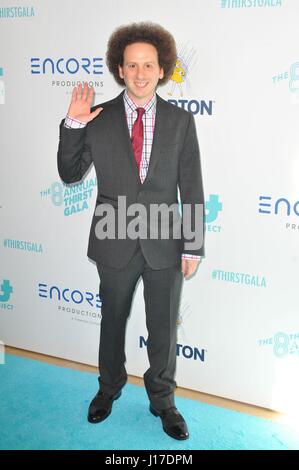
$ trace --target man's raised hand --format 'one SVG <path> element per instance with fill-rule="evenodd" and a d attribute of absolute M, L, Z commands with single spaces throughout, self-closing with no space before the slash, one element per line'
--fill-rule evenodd
<path fill-rule="evenodd" d="M 99 115 L 103 108 L 98 108 L 92 112 L 90 111 L 94 96 L 94 91 L 93 87 L 88 86 L 86 81 L 83 88 L 81 83 L 73 89 L 71 102 L 69 107 L 68 114 L 71 117 L 82 122 L 87 123 L 94 119 L 95 117 Z"/>

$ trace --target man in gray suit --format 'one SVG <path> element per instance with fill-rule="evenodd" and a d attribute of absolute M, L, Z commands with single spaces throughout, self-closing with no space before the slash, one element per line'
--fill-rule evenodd
<path fill-rule="evenodd" d="M 156 94 L 157 86 L 166 82 L 171 75 L 177 58 L 175 43 L 170 33 L 160 26 L 152 23 L 139 23 L 118 28 L 110 37 L 107 53 L 107 64 L 116 81 L 126 89 L 113 100 L 91 108 L 95 91 L 86 84 L 75 87 L 66 119 L 61 122 L 58 155 L 59 174 L 65 183 L 80 182 L 93 162 L 98 180 L 98 197 L 90 232 L 88 256 L 96 262 L 100 278 L 100 296 L 102 300 L 102 314 L 99 356 L 100 390 L 89 405 L 88 422 L 97 423 L 107 418 L 111 412 L 113 401 L 120 397 L 122 388 L 127 380 L 125 365 L 125 330 L 135 288 L 139 277 L 143 278 L 147 329 L 148 333 L 147 349 L 150 366 L 143 377 L 150 404 L 150 411 L 161 418 L 164 431 L 174 439 L 187 439 L 189 435 L 186 422 L 175 406 L 174 400 L 176 356 L 176 329 L 182 281 L 194 273 L 203 254 L 203 240 L 196 240 L 196 232 L 199 228 L 197 215 L 203 212 L 204 199 L 198 143 L 193 115 L 165 101 Z M 109 233 L 107 213 L 116 217 L 112 225 L 115 230 Z M 168 236 L 156 230 L 160 221 L 167 228 Z M 182 220 L 178 213 L 178 187 L 182 205 Z M 171 218 L 165 216 L 165 208 L 176 207 Z M 143 232 L 136 232 L 136 222 L 142 226 Z M 162 208 L 161 212 L 151 212 L 153 206 Z M 137 205 L 143 208 L 135 219 Z M 129 211 L 122 205 L 124 198 Z M 203 220 L 201 216 L 200 227 L 202 232 Z"/>

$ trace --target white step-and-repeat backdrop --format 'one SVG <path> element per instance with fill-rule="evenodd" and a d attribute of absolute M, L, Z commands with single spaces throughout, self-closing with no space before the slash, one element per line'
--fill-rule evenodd
<path fill-rule="evenodd" d="M 185 282 L 179 319 L 177 353 L 178 357 L 177 382 L 181 386 L 278 410 L 298 408 L 299 360 L 298 282 L 299 227 L 299 2 L 295 0 L 174 0 L 142 2 L 135 0 L 92 0 L 0 1 L 0 338 L 2 346 L 9 345 L 90 364 L 97 364 L 101 303 L 98 294 L 99 281 L 96 267 L 86 256 L 89 228 L 96 197 L 96 181 L 93 169 L 82 183 L 67 188 L 59 179 L 56 161 L 59 122 L 66 114 L 73 86 L 80 81 L 87 81 L 96 88 L 96 104 L 110 99 L 120 92 L 105 66 L 106 43 L 111 33 L 118 25 L 145 20 L 158 22 L 174 34 L 178 47 L 177 69 L 168 84 L 158 91 L 162 97 L 192 112 L 195 116 L 201 150 L 206 202 L 206 257 L 193 280 Z M 142 375 L 148 365 L 142 283 L 139 283 L 127 332 L 127 369 L 130 374 Z"/>

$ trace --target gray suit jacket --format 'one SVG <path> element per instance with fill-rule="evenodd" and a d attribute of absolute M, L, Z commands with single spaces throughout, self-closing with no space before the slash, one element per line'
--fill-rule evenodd
<path fill-rule="evenodd" d="M 117 214 L 118 196 L 126 196 L 127 207 L 134 203 L 142 203 L 148 210 L 151 204 L 165 204 L 169 206 L 177 203 L 177 187 L 179 187 L 182 204 L 189 203 L 192 209 L 192 219 L 194 224 L 195 204 L 204 204 L 204 199 L 199 150 L 194 119 L 193 115 L 167 102 L 157 95 L 157 105 L 154 137 L 149 167 L 145 181 L 141 184 L 134 156 L 126 118 L 122 93 L 112 100 L 93 108 L 103 107 L 103 111 L 83 129 L 69 129 L 64 126 L 64 119 L 60 126 L 60 138 L 58 152 L 58 169 L 61 179 L 67 184 L 81 181 L 92 163 L 94 163 L 98 184 L 97 205 L 106 203 L 111 204 Z M 91 226 L 88 250 L 88 256 L 98 263 L 115 268 L 122 268 L 129 262 L 136 248 L 137 240 L 117 237 L 118 225 L 116 220 L 116 239 L 98 239 L 95 232 L 96 225 L 100 218 L 94 213 Z M 204 255 L 204 247 L 195 250 L 191 249 L 185 250 L 185 241 L 183 231 L 180 239 L 144 239 L 140 239 L 141 248 L 148 263 L 153 269 L 162 269 L 179 264 L 182 252 L 199 255 Z M 126 224 L 137 218 L 135 216 L 126 216 Z M 172 222 L 170 218 L 169 225 L 170 233 L 172 233 Z"/>

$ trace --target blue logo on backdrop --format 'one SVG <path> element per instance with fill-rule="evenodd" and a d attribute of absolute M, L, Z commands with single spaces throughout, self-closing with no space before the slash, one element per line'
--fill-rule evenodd
<path fill-rule="evenodd" d="M 274 201 L 273 206 L 271 202 L 273 197 L 269 196 L 260 196 L 259 199 L 261 201 L 259 205 L 259 213 L 269 214 L 273 213 L 274 208 L 274 214 L 277 215 L 282 214 L 280 215 L 287 216 L 294 215 L 299 216 L 299 200 L 294 202 L 290 202 L 287 198 L 281 197 Z"/>
<path fill-rule="evenodd" d="M 272 81 L 273 85 L 277 85 L 283 83 L 288 82 L 288 88 L 291 94 L 291 104 L 299 104 L 299 62 L 297 61 L 290 65 L 289 69 L 282 72 L 277 73 L 272 77 Z"/>
<path fill-rule="evenodd" d="M 278 358 L 285 358 L 289 356 L 295 356 L 299 357 L 299 333 L 297 332 L 289 334 L 282 332 L 278 332 L 272 337 L 257 340 L 260 347 L 271 347 L 274 355 Z"/>
<path fill-rule="evenodd" d="M 179 358 L 179 356 L 186 358 L 184 359 L 189 359 L 197 361 L 205 362 L 205 356 L 206 350 L 204 349 L 200 349 L 196 347 L 191 347 L 193 346 L 178 344 L 177 342 L 176 349 L 176 354 Z M 147 341 L 143 336 L 139 336 L 139 348 L 142 348 L 147 346 Z"/>
<path fill-rule="evenodd" d="M 33 57 L 35 58 L 31 58 L 31 74 L 36 74 L 51 75 L 58 74 L 62 75 L 69 74 L 73 75 L 81 73 L 84 73 L 88 75 L 103 75 L 103 57 L 86 58 L 63 58 L 53 59 L 49 57 L 43 58 Z"/>
<path fill-rule="evenodd" d="M 84 304 L 94 308 L 101 309 L 101 300 L 99 294 L 95 294 L 90 292 L 83 292 L 78 289 L 62 288 L 56 285 L 47 286 L 49 284 L 39 283 L 38 286 L 38 296 L 50 300 L 63 301 L 68 303 L 72 303 L 78 306 Z"/>
<path fill-rule="evenodd" d="M 210 194 L 209 199 L 205 201 L 205 226 L 207 231 L 218 232 L 222 231 L 221 230 L 221 226 L 212 224 L 212 222 L 215 222 L 218 217 L 219 214 L 222 210 L 222 204 L 219 200 L 219 195 L 214 194 Z M 179 206 L 179 210 L 181 217 L 182 215 L 182 203 L 180 202 L 178 208 Z"/>
<path fill-rule="evenodd" d="M 13 309 L 13 305 L 8 303 L 11 297 L 12 292 L 13 294 L 13 289 L 11 285 L 9 280 L 5 279 L 4 279 L 0 285 L 0 308 L 4 309 L 8 309 L 12 310 Z"/>
<path fill-rule="evenodd" d="M 96 91 L 104 86 L 104 82 L 97 79 L 103 76 L 103 57 L 81 57 L 63 57 L 55 58 L 47 57 L 43 58 L 39 57 L 31 57 L 31 74 L 40 76 L 51 77 L 51 86 L 53 87 L 66 88 L 67 90 L 79 85 L 80 83 L 87 82 L 89 86 L 93 86 Z M 96 92 L 97 96 L 98 95 L 103 93 Z M 71 94 L 71 90 L 66 92 Z"/>
<path fill-rule="evenodd" d="M 63 206 L 64 210 L 64 215 L 67 217 L 76 214 L 85 210 L 89 208 L 89 204 L 92 197 L 94 187 L 98 186 L 97 185 L 97 181 L 96 177 L 94 178 L 87 178 L 82 182 L 71 186 L 67 186 L 59 182 L 55 182 L 48 188 L 44 189 L 40 191 L 40 195 L 42 198 L 50 196 L 52 204 L 58 207 Z"/>
<path fill-rule="evenodd" d="M 221 231 L 221 227 L 222 226 L 213 224 L 217 219 L 219 214 L 222 210 L 223 204 L 222 206 L 222 202 L 219 201 L 219 195 L 215 194 L 210 194 L 208 199 L 205 203 L 205 216 L 206 230 L 208 231 L 219 232 Z"/>
<path fill-rule="evenodd" d="M 293 92 L 298 93 L 299 91 L 299 62 L 297 62 L 291 65 L 289 75 L 290 75 L 289 86 L 290 91 Z"/>
<path fill-rule="evenodd" d="M 293 222 L 288 220 L 285 223 L 285 228 L 288 230 L 295 231 L 299 230 L 299 223 L 298 219 L 299 215 L 299 200 L 294 200 L 290 201 L 288 198 L 284 197 L 274 198 L 271 196 L 266 196 L 262 195 L 264 196 L 259 196 L 259 213 L 264 215 L 268 215 L 277 216 L 283 219 L 292 217 L 295 220 Z"/>
<path fill-rule="evenodd" d="M 0 301 L 3 302 L 7 302 L 10 298 L 11 294 L 13 291 L 13 289 L 11 285 L 10 286 L 10 281 L 5 279 L 0 286 L 1 287 L 0 296 Z"/>

